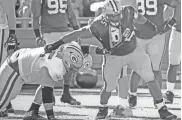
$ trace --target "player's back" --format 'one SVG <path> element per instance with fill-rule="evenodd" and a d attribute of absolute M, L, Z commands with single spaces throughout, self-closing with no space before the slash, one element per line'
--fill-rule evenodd
<path fill-rule="evenodd" d="M 58 32 L 65 32 L 69 30 L 68 27 L 68 22 L 66 10 L 67 10 L 67 0 L 42 0 L 41 17 L 41 30 L 43 33 Z"/>
<path fill-rule="evenodd" d="M 147 19 L 153 23 L 158 27 L 159 31 L 162 30 L 162 27 L 164 23 L 163 13 L 165 5 L 164 7 L 164 4 L 159 0 L 137 0 L 138 8 L 138 12 L 146 17 Z M 135 28 L 136 26 L 137 30 L 139 30 L 141 34 L 149 38 L 151 38 L 156 35 L 154 34 L 150 34 L 150 31 L 148 27 L 142 24 L 135 24 Z"/>

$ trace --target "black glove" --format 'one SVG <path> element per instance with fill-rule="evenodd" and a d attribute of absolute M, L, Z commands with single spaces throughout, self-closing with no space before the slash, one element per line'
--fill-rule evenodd
<path fill-rule="evenodd" d="M 8 55 L 12 53 L 13 52 L 14 52 L 19 49 L 18 45 L 19 47 L 19 43 L 18 42 L 15 34 L 10 34 L 7 40 L 4 45 L 5 46 L 7 47 L 7 51 Z"/>
<path fill-rule="evenodd" d="M 37 47 L 42 47 L 46 45 L 46 41 L 42 39 L 44 38 L 41 37 L 37 37 L 36 40 Z"/>
<path fill-rule="evenodd" d="M 168 18 L 170 19 L 166 20 L 163 26 L 163 28 L 161 32 L 159 33 L 162 34 L 168 31 L 169 31 L 176 22 L 176 20 L 172 17 L 173 18 Z"/>

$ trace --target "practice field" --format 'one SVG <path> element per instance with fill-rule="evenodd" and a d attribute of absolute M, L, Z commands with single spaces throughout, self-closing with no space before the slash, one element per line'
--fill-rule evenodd
<path fill-rule="evenodd" d="M 55 114 L 60 120 L 93 120 L 96 115 L 98 111 L 99 103 L 99 89 L 72 89 L 72 91 L 73 97 L 80 101 L 81 101 L 82 105 L 78 106 L 73 106 L 66 104 L 62 103 L 59 101 L 62 90 L 58 89 L 55 90 L 56 100 L 56 104 L 54 108 Z M 134 116 L 130 118 L 122 118 L 119 120 L 160 120 L 158 114 L 157 109 L 154 109 L 153 104 L 153 100 L 149 93 L 148 89 L 139 89 L 138 92 L 139 92 L 138 103 L 136 108 L 133 108 L 133 114 Z M 33 99 L 33 95 L 35 91 L 36 90 L 24 89 L 26 90 L 22 90 L 21 94 L 15 99 L 12 102 L 13 106 L 15 110 L 15 114 L 9 114 L 9 118 L 0 118 L 0 120 L 22 120 L 22 118 L 25 112 L 29 107 Z M 178 116 L 178 120 L 181 120 L 181 94 L 180 90 L 175 90 L 175 97 L 174 104 L 172 105 L 168 105 L 170 111 Z M 117 105 L 117 99 L 116 94 L 114 91 L 109 101 L 109 109 L 110 107 L 109 113 L 111 112 L 113 108 Z M 45 114 L 43 106 L 41 106 L 40 110 L 40 114 L 44 116 L 45 118 Z"/>

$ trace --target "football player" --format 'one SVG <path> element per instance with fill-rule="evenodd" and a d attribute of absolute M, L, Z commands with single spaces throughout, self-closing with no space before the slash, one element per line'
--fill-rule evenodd
<path fill-rule="evenodd" d="M 124 65 L 128 65 L 142 77 L 148 84 L 150 92 L 157 104 L 159 114 L 162 119 L 172 119 L 178 117 L 169 112 L 163 101 L 161 90 L 156 81 L 153 74 L 150 60 L 148 56 L 138 42 L 137 43 L 133 22 L 135 18 L 135 10 L 132 6 L 128 6 L 121 8 L 121 3 L 117 0 L 106 0 L 104 6 L 103 10 L 103 14 L 95 18 L 91 23 L 91 24 L 68 34 L 63 37 L 58 41 L 51 44 L 45 46 L 45 53 L 48 53 L 65 43 L 69 42 L 73 40 L 73 38 L 86 38 L 94 36 L 102 43 L 103 47 L 107 52 L 104 56 L 104 60 L 102 70 L 103 79 L 105 83 L 101 92 L 100 98 L 101 100 L 100 102 L 102 106 L 99 108 L 100 110 L 109 108 L 105 106 L 108 101 L 108 97 L 110 97 L 111 93 L 116 86 L 119 77 L 121 72 L 121 70 Z M 125 108 L 119 104 L 110 116 L 119 117 L 128 116 L 132 115 L 131 109 L 127 108 L 129 107 Z M 156 35 L 156 27 L 143 16 L 138 16 L 138 21 L 135 21 L 147 25 Z M 125 111 L 130 111 L 126 113 Z"/>
<path fill-rule="evenodd" d="M 74 42 L 71 42 L 60 47 L 52 53 L 48 54 L 44 57 L 40 56 L 44 51 L 44 47 L 29 49 L 31 48 L 26 48 L 18 50 L 12 54 L 12 55 L 7 58 L 0 68 L 0 103 L 0 111 L 4 111 L 9 102 L 16 97 L 19 93 L 21 89 L 23 84 L 39 84 L 43 87 L 41 89 L 42 93 L 42 94 L 41 98 L 47 115 L 48 120 L 57 120 L 54 115 L 53 108 L 53 88 L 55 84 L 58 80 L 62 80 L 65 73 L 69 71 L 77 71 L 80 69 L 88 69 L 88 63 L 92 63 L 91 59 L 86 58 L 89 56 L 84 56 L 82 52 L 81 48 L 78 43 Z M 28 65 L 26 64 L 29 63 Z"/>
<path fill-rule="evenodd" d="M 33 27 L 36 38 L 36 42 L 38 47 L 40 47 L 53 42 L 62 36 L 68 33 L 69 33 L 70 30 L 68 26 L 68 22 L 70 23 L 74 30 L 78 29 L 79 27 L 77 23 L 77 21 L 71 5 L 70 0 L 32 0 L 31 5 L 31 9 L 33 16 Z M 72 97 L 69 91 L 70 84 L 71 82 L 71 78 L 66 76 L 70 76 L 66 74 L 64 80 L 63 93 L 61 98 L 61 102 L 70 103 L 68 104 L 75 105 L 80 105 L 81 103 Z M 39 110 L 41 103 L 41 86 L 39 86 L 35 94 L 35 97 L 33 102 L 29 109 L 25 115 L 24 118 L 29 117 L 27 118 L 38 116 L 37 114 Z M 70 74 L 72 73 L 67 73 Z"/>
<path fill-rule="evenodd" d="M 174 93 L 174 88 L 176 80 L 176 76 L 177 70 L 180 64 L 181 58 L 181 15 L 181 3 L 178 5 L 175 10 L 174 8 L 174 13 L 171 18 L 170 18 L 166 21 L 166 25 L 164 29 L 165 32 L 172 28 L 172 30 L 169 39 L 169 67 L 167 73 L 167 90 L 165 94 L 165 100 L 166 104 L 171 104 L 173 103 Z"/>
<path fill-rule="evenodd" d="M 0 67 L 5 60 L 7 56 L 18 49 L 18 44 L 15 33 L 16 25 L 16 19 L 14 5 L 14 0 L 0 0 Z M 7 110 L 10 112 L 14 112 L 13 108 L 12 107 L 11 103 L 7 106 Z M 0 115 L 0 117 L 5 116 L 6 116 L 6 114 L 2 114 L 5 112 L 1 112 Z"/>
<path fill-rule="evenodd" d="M 167 41 L 165 38 L 165 34 L 161 34 L 157 35 L 151 33 L 147 26 L 139 24 L 135 24 L 136 29 L 139 31 L 140 35 L 138 36 L 140 41 L 140 42 L 148 55 L 149 55 L 152 65 L 152 69 L 155 77 L 158 82 L 160 87 L 162 86 L 161 66 L 162 61 L 164 54 L 165 47 L 167 46 Z M 175 8 L 175 9 L 179 7 L 177 6 L 181 6 L 181 4 L 179 0 L 137 0 L 138 6 L 138 12 L 143 15 L 153 23 L 157 26 L 158 32 L 163 33 L 165 33 L 165 31 L 163 31 L 163 27 L 164 27 L 167 21 L 167 24 L 169 20 L 168 19 L 165 23 L 163 16 L 163 12 L 165 7 L 165 5 Z M 132 107 L 136 106 L 137 102 L 137 90 L 139 82 L 141 78 L 141 76 L 136 73 L 138 72 L 133 71 L 131 78 L 130 88 L 129 103 L 130 107 Z M 154 106 L 155 104 L 155 99 L 154 101 Z"/>

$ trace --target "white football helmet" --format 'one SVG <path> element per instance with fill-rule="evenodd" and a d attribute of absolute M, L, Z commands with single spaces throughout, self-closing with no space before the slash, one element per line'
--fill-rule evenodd
<path fill-rule="evenodd" d="M 104 11 L 103 11 L 106 15 L 110 15 L 119 14 L 120 13 L 122 9 L 120 0 L 106 0 L 106 2 L 104 6 Z"/>

